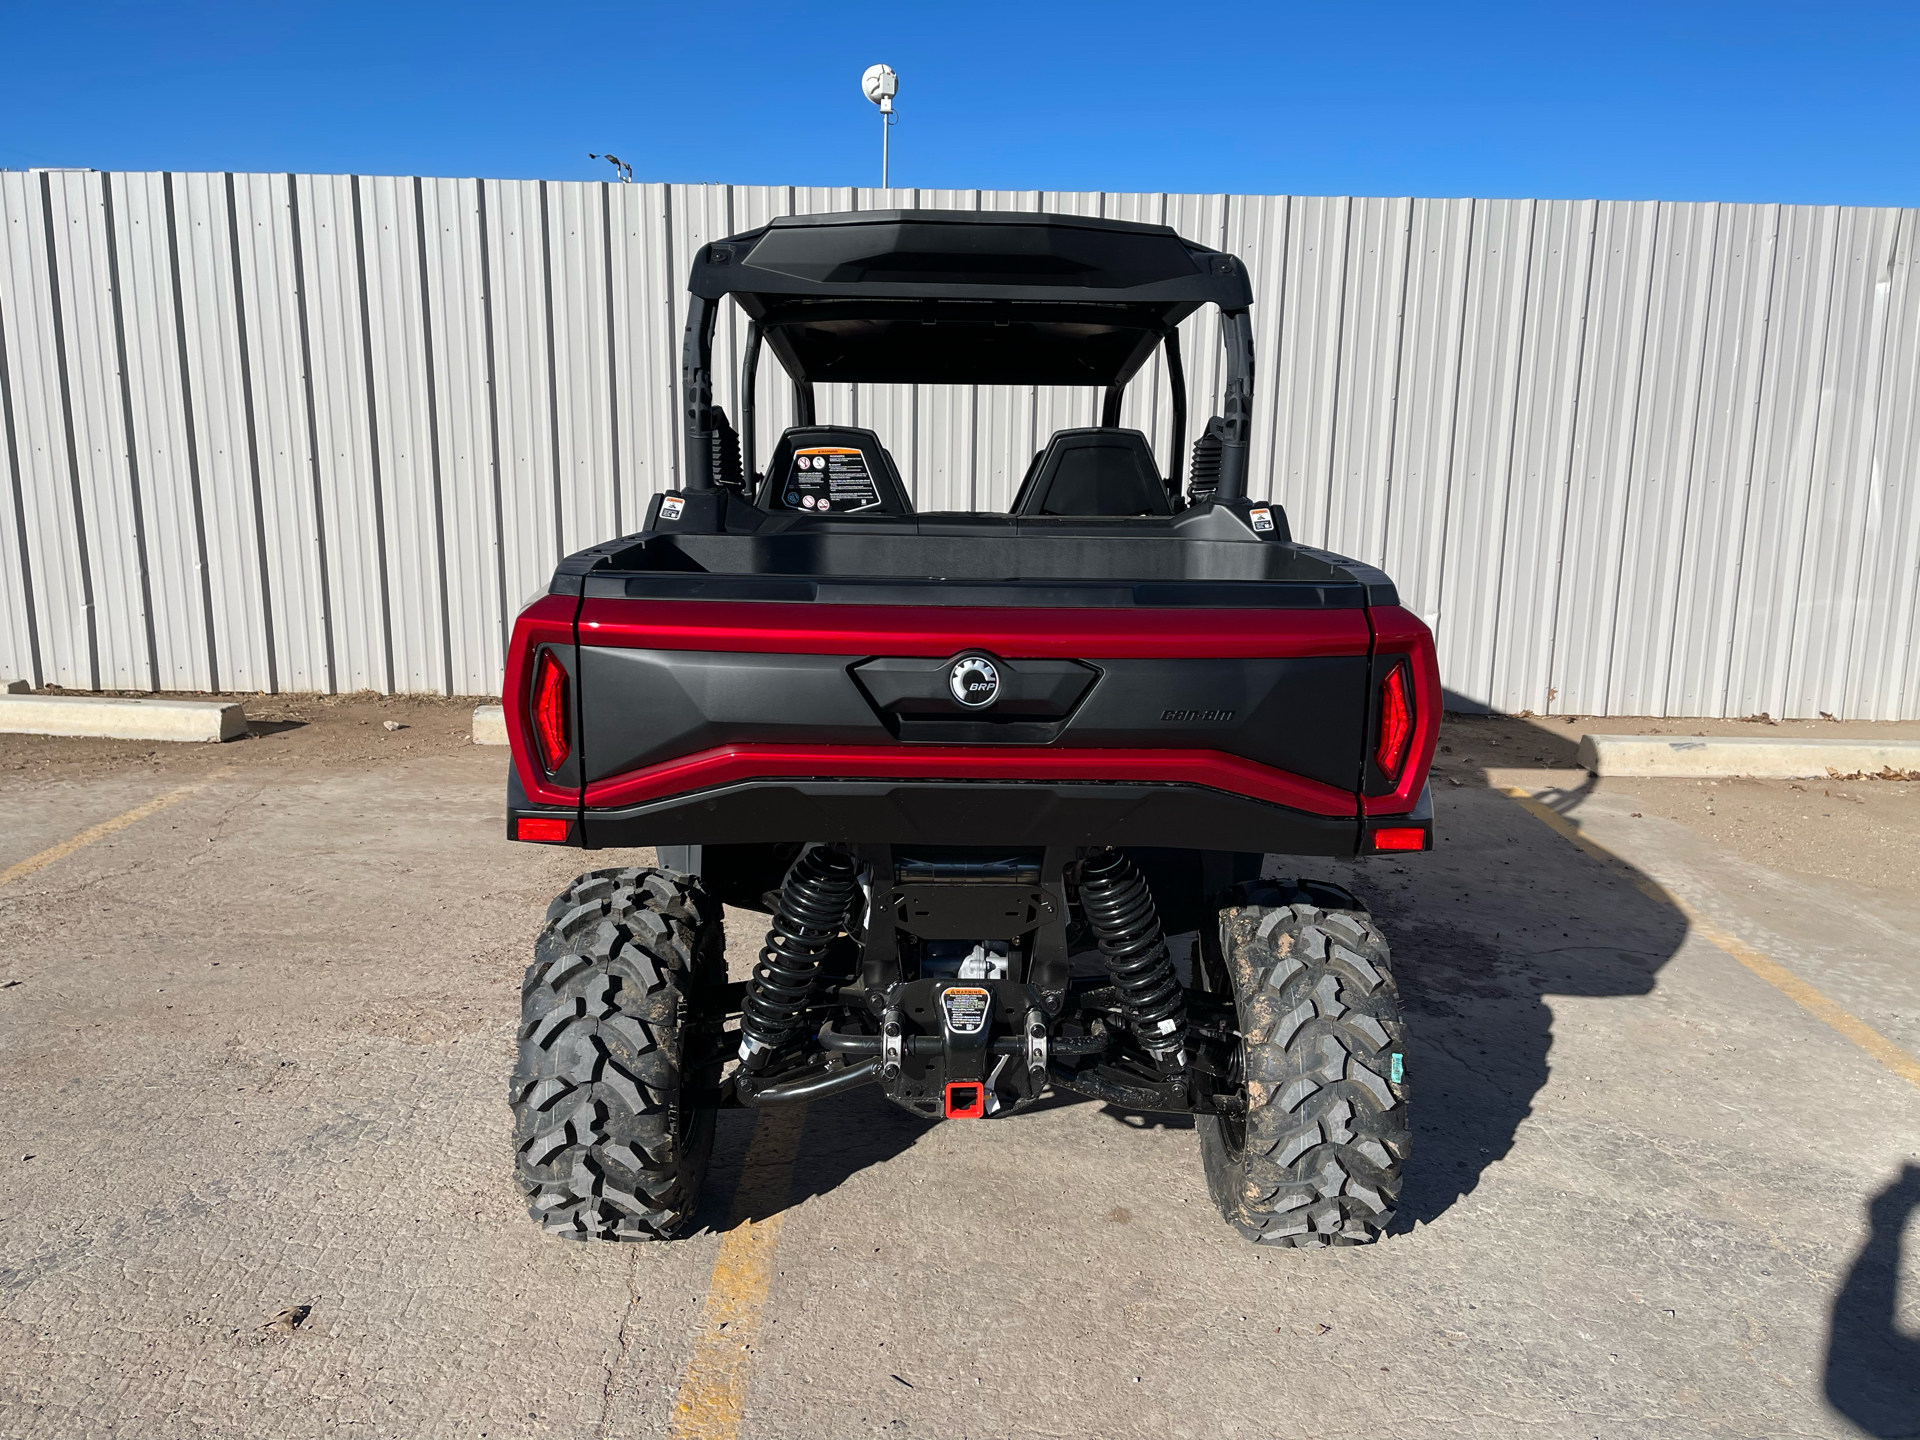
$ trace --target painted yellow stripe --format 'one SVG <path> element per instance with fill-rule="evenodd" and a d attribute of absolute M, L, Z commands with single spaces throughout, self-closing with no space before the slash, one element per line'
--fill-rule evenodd
<path fill-rule="evenodd" d="M 1535 817 L 1597 859 L 1625 867 L 1637 888 L 1649 897 L 1678 911 L 1699 934 L 1903 1079 L 1920 1087 L 1920 1061 L 1791 971 L 1705 919 L 1683 899 L 1640 872 L 1621 857 L 1589 838 L 1579 827 L 1519 787 L 1495 787 Z"/>
<path fill-rule="evenodd" d="M 694 1349 L 675 1401 L 668 1431 L 673 1440 L 737 1440 L 772 1274 L 772 1262 L 807 1106 L 782 1104 L 760 1111 L 725 1236 L 714 1264 L 704 1308 L 696 1327 Z"/>
<path fill-rule="evenodd" d="M 210 774 L 206 779 L 162 794 L 129 811 L 94 826 L 41 852 L 0 871 L 0 886 L 4 886 L 68 857 L 106 837 L 154 815 L 203 788 L 213 780 L 232 773 L 229 767 Z"/>

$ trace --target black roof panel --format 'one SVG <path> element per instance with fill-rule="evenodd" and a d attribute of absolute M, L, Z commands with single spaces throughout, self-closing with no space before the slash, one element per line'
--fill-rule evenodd
<path fill-rule="evenodd" d="M 1056 299 L 1121 299 L 1138 303 L 1185 302 L 1243 309 L 1252 299 L 1244 269 L 1234 257 L 1186 242 L 1167 226 L 1055 214 L 925 210 L 889 210 L 777 218 L 765 226 L 705 247 L 693 270 L 689 289 L 709 299 L 732 293 L 747 303 L 750 296 Z"/>

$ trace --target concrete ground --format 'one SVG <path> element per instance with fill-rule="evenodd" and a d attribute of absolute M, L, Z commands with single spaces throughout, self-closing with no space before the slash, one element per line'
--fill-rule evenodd
<path fill-rule="evenodd" d="M 1920 1089 L 1720 948 L 1635 881 L 1656 880 L 1717 930 L 1780 964 L 1911 1055 L 1920 1052 L 1920 794 L 1895 782 L 1589 782 L 1571 761 L 1579 724 L 1450 720 L 1437 786 L 1439 850 L 1386 863 L 1303 866 L 1355 886 L 1383 918 L 1408 1000 L 1416 1137 L 1399 1232 L 1375 1246 L 1324 1253 L 1258 1250 L 1237 1239 L 1208 1203 L 1191 1125 L 1061 1102 L 1007 1124 L 923 1124 L 865 1091 L 813 1104 L 785 1136 L 724 1113 L 699 1234 L 670 1246 L 582 1247 L 541 1238 L 511 1181 L 506 1096 L 520 973 L 545 900 L 578 870 L 640 857 L 506 844 L 500 814 L 505 752 L 465 744 L 465 706 L 362 698 L 249 702 L 264 737 L 215 747 L 0 738 L 0 871 L 161 796 L 165 807 L 0 887 L 0 1088 L 11 1106 L 0 1164 L 0 1434 L 638 1436 L 667 1434 L 730 1218 L 780 1219 L 740 1360 L 743 1436 L 1630 1436 L 1920 1435 Z M 1538 793 L 1633 869 L 1594 858 L 1500 792 Z M 738 914 L 729 949 L 740 967 L 759 937 Z"/>

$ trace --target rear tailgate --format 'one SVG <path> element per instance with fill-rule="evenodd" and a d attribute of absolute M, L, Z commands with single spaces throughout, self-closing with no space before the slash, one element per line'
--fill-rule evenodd
<path fill-rule="evenodd" d="M 1232 610 L 882 606 L 586 599 L 578 630 L 586 804 L 626 804 L 678 781 L 656 772 L 674 760 L 725 749 L 737 775 L 759 747 L 836 747 L 855 772 L 934 776 L 947 764 L 954 778 L 1000 773 L 1035 778 L 1099 775 L 1098 762 L 1070 751 L 1150 752 L 1113 765 L 1111 779 L 1137 778 L 1174 752 L 1214 752 L 1298 780 L 1287 799 L 1322 813 L 1353 810 L 1365 743 L 1368 625 L 1361 609 Z M 1027 674 L 1063 664 L 1084 667 L 1089 678 L 1064 714 L 1026 713 L 1015 696 L 973 712 L 947 693 L 949 664 L 969 654 L 988 657 L 1011 692 Z M 873 676 L 875 662 L 890 662 L 884 688 Z M 769 756 L 768 764 L 792 764 L 793 756 Z M 959 768 L 956 749 L 976 752 Z"/>
<path fill-rule="evenodd" d="M 508 705 L 519 787 L 526 803 L 607 812 L 771 778 L 1200 786 L 1327 818 L 1408 812 L 1418 798 L 1437 727 L 1437 682 L 1423 625 L 1397 608 L 1024 608 L 550 597 L 530 608 L 516 628 Z M 1380 771 L 1375 632 L 1415 694 L 1416 731 L 1391 777 Z M 537 743 L 532 689 L 545 666 L 566 671 L 574 734 L 565 766 L 548 772 Z M 997 703 L 976 712 L 947 691 L 952 665 L 966 656 L 987 658 L 1004 689 Z"/>

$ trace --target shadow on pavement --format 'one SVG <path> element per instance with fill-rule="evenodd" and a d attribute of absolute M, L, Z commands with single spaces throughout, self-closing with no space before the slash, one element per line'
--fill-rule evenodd
<path fill-rule="evenodd" d="M 1831 1406 L 1876 1440 L 1907 1440 L 1920 1435 L 1920 1335 L 1903 1332 L 1897 1325 L 1903 1232 L 1920 1206 L 1920 1165 L 1908 1163 L 1897 1178 L 1868 1203 L 1869 1235 L 1833 1303 L 1823 1389 Z"/>
<path fill-rule="evenodd" d="M 859 1171 L 885 1164 L 911 1148 L 932 1124 L 887 1100 L 877 1086 L 869 1086 L 800 1105 L 721 1111 L 717 1116 L 713 1156 L 696 1217 L 696 1230 L 724 1231 L 739 1204 L 756 1220 L 798 1205 L 811 1198 L 835 1190 Z M 755 1134 L 762 1125 L 760 1146 L 755 1149 Z"/>
<path fill-rule="evenodd" d="M 1626 997 L 1650 994 L 1660 969 L 1682 945 L 1688 928 L 1681 914 L 1637 889 L 1637 873 L 1592 857 L 1489 786 L 1489 768 L 1573 769 L 1580 730 L 1448 714 L 1434 781 L 1437 818 L 1436 851 L 1401 863 L 1374 861 L 1358 868 L 1354 883 L 1391 940 L 1408 1020 L 1407 1051 L 1415 1137 L 1396 1229 L 1434 1221 L 1476 1189 L 1486 1169 L 1506 1156 L 1549 1076 L 1553 1021 L 1548 996 Z M 1544 801 L 1563 815 L 1575 810 L 1592 785 L 1582 771 L 1581 783 Z"/>
<path fill-rule="evenodd" d="M 804 1143 L 793 1177 L 788 1203 L 797 1204 L 808 1198 L 834 1190 L 859 1171 L 884 1164 L 911 1148 L 937 1122 L 925 1120 L 888 1100 L 877 1083 L 810 1104 Z"/>

